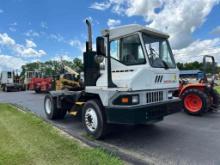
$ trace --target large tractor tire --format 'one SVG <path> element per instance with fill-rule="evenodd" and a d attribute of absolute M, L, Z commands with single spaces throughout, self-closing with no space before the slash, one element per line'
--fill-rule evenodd
<path fill-rule="evenodd" d="M 84 106 L 82 112 L 82 122 L 84 127 L 88 134 L 93 136 L 96 139 L 100 139 L 104 137 L 106 135 L 107 131 L 107 127 L 108 127 L 106 122 L 106 118 L 105 114 L 103 110 L 103 106 L 101 105 L 100 101 L 96 100 L 89 100 L 91 101 L 87 101 Z"/>
<path fill-rule="evenodd" d="M 48 119 L 54 120 L 57 119 L 63 119 L 65 117 L 67 110 L 63 108 L 64 109 L 60 108 L 57 108 L 57 102 L 56 98 L 54 98 L 49 94 L 45 96 L 44 103 L 44 107 L 45 113 Z"/>
<path fill-rule="evenodd" d="M 200 90 L 196 89 L 187 89 L 182 95 L 181 97 L 182 99 L 184 111 L 189 114 L 194 115 L 201 115 L 206 112 L 207 112 L 209 107 L 208 104 L 208 98 L 207 94 Z"/>

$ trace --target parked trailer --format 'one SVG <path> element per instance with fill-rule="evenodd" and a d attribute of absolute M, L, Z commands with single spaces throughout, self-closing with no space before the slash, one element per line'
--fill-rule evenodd
<path fill-rule="evenodd" d="M 23 90 L 24 86 L 23 88 L 23 84 L 20 83 L 20 79 L 18 75 L 15 75 L 13 71 L 2 71 L 1 74 L 0 79 L 1 89 L 6 92 L 15 91 L 19 91 Z"/>
<path fill-rule="evenodd" d="M 81 114 L 83 125 L 88 134 L 92 135 L 97 139 L 104 137 L 108 131 L 109 124 L 144 124 L 161 121 L 166 116 L 180 111 L 180 101 L 179 97 L 174 97 L 173 93 L 177 91 L 179 86 L 179 72 L 176 66 L 171 48 L 168 41 L 168 35 L 152 29 L 138 25 L 129 25 L 103 31 L 101 36 L 96 38 L 96 52 L 92 48 L 92 31 L 90 22 L 87 19 L 88 33 L 88 41 L 86 44 L 86 51 L 83 56 L 84 64 L 84 89 L 79 91 L 52 91 L 45 96 L 44 105 L 45 112 L 48 118 L 52 120 L 64 118 L 67 112 L 71 114 Z M 104 68 L 99 66 L 104 64 Z"/>

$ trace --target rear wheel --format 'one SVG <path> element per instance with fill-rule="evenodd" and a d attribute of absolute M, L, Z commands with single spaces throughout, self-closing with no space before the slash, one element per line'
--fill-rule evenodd
<path fill-rule="evenodd" d="M 103 110 L 103 106 L 101 105 L 100 101 L 96 100 L 91 100 L 86 102 L 83 108 L 82 115 L 82 122 L 84 127 L 87 132 L 87 133 L 91 135 L 97 139 L 103 138 L 106 134 L 107 132 L 107 128 L 106 117 Z"/>
<path fill-rule="evenodd" d="M 197 89 L 188 89 L 183 93 L 181 97 L 182 97 L 183 105 L 185 113 L 186 111 L 188 114 L 197 115 L 201 115 L 205 112 L 207 112 L 208 108 L 208 96 L 203 92 Z"/>
<path fill-rule="evenodd" d="M 67 111 L 66 109 L 58 108 L 57 107 L 57 102 L 56 98 L 54 98 L 50 95 L 46 95 L 44 101 L 44 107 L 45 113 L 48 119 L 54 120 L 55 119 L 63 119 L 65 116 Z"/>

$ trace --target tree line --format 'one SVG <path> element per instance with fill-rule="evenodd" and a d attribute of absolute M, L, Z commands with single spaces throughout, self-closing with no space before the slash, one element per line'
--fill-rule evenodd
<path fill-rule="evenodd" d="M 76 58 L 72 60 L 74 61 L 69 61 L 65 60 L 59 61 L 51 60 L 44 62 L 35 62 L 29 63 L 25 65 L 22 66 L 21 75 L 23 77 L 27 71 L 39 71 L 43 73 L 45 77 L 54 76 L 60 74 L 62 71 L 63 73 L 63 65 L 69 66 L 69 67 L 73 69 L 77 72 L 79 73 L 83 71 L 83 64 L 81 59 L 77 58 Z"/>
<path fill-rule="evenodd" d="M 204 70 L 204 66 L 202 62 L 194 61 L 196 62 L 182 63 L 178 62 L 177 65 L 177 66 L 179 69 L 180 70 L 199 70 L 203 71 Z M 211 63 L 207 63 L 206 72 L 207 72 L 211 73 L 212 69 Z M 217 64 L 216 62 L 215 66 L 217 74 L 218 73 L 220 72 L 220 68 Z"/>

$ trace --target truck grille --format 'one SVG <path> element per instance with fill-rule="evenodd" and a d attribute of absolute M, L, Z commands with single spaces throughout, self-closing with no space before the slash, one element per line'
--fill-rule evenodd
<path fill-rule="evenodd" d="M 146 93 L 146 102 L 149 103 L 153 103 L 163 101 L 163 91 L 158 91 L 154 92 L 150 92 Z"/>

